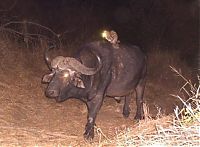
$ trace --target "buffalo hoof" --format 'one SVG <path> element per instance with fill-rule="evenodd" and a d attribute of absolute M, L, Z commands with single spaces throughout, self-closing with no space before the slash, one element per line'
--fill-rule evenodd
<path fill-rule="evenodd" d="M 124 118 L 128 118 L 130 114 L 130 108 L 129 107 L 125 107 L 123 110 L 123 113 L 122 113 L 124 117 Z"/>
<path fill-rule="evenodd" d="M 135 114 L 137 115 L 133 118 L 136 120 L 140 120 L 144 119 L 144 115 L 139 114 L 141 115 Z"/>
<path fill-rule="evenodd" d="M 86 132 L 88 131 L 86 131 L 83 136 L 84 136 L 85 141 L 88 142 L 92 142 L 92 141 L 94 137 L 94 131 Z"/>
<path fill-rule="evenodd" d="M 130 111 L 129 110 L 125 111 L 124 109 L 123 114 L 124 118 L 128 118 L 130 114 Z"/>
<path fill-rule="evenodd" d="M 92 124 L 88 124 L 87 123 L 86 127 L 85 131 L 86 130 L 84 134 L 85 135 L 83 135 L 85 140 L 91 142 L 93 140 L 94 136 L 94 126 Z"/>

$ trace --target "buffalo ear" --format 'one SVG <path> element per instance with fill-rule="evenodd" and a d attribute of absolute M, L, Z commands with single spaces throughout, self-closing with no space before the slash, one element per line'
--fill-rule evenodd
<path fill-rule="evenodd" d="M 73 82 L 73 84 L 77 87 L 81 88 L 85 88 L 85 86 L 82 80 L 83 79 L 77 78 L 75 78 Z"/>
<path fill-rule="evenodd" d="M 51 73 L 49 74 L 45 74 L 42 79 L 42 83 L 49 83 L 51 80 L 54 74 L 55 73 Z"/>

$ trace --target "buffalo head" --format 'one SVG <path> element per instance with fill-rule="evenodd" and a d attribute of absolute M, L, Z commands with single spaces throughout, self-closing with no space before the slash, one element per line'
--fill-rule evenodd
<path fill-rule="evenodd" d="M 73 86 L 80 88 L 85 88 L 85 86 L 83 80 L 81 79 L 81 75 L 88 75 L 88 76 L 96 74 L 100 69 L 102 67 L 102 63 L 100 57 L 96 55 L 98 62 L 98 66 L 95 68 L 91 68 L 87 67 L 84 65 L 78 60 L 76 58 L 59 56 L 56 57 L 52 60 L 49 58 L 47 53 L 49 49 L 48 48 L 45 52 L 45 60 L 51 72 L 50 73 L 43 76 L 42 82 L 48 84 L 48 86 L 46 90 L 45 95 L 50 98 L 55 98 L 58 102 L 63 101 L 66 91 L 69 91 L 69 87 L 70 88 Z"/>

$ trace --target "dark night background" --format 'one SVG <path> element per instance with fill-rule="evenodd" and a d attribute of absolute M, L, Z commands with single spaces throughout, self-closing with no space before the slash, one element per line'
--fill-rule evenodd
<path fill-rule="evenodd" d="M 100 33 L 103 29 L 112 29 L 118 32 L 121 41 L 138 45 L 147 51 L 154 49 L 171 50 L 180 50 L 180 57 L 183 59 L 187 58 L 190 63 L 195 62 L 198 50 L 199 34 L 198 28 L 199 24 L 198 2 L 197 0 L 126 0 L 103 0 L 99 1 L 91 0 L 9 0 L 0 4 L 1 21 L 1 25 L 9 21 L 20 20 L 25 20 L 35 22 L 48 27 L 59 34 L 64 34 L 67 39 L 72 42 L 79 40 L 80 44 L 87 41 L 99 39 Z"/>

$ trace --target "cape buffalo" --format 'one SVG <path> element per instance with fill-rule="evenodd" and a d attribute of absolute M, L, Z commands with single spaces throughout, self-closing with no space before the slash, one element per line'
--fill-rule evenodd
<path fill-rule="evenodd" d="M 136 99 L 137 109 L 135 119 L 144 119 L 143 104 L 143 95 L 145 86 L 146 68 L 146 58 L 144 54 L 137 46 L 120 44 L 118 48 L 114 48 L 109 42 L 99 41 L 95 41 L 82 46 L 78 51 L 78 53 L 72 57 L 68 57 L 58 56 L 52 60 L 49 57 L 48 53 L 49 49 L 45 50 L 45 59 L 48 66 L 51 72 L 43 77 L 42 81 L 49 84 L 46 89 L 45 95 L 50 98 L 55 98 L 57 102 L 61 102 L 70 98 L 76 98 L 81 100 L 86 103 L 88 109 L 87 122 L 85 129 L 84 138 L 88 140 L 89 139 L 93 139 L 94 135 L 94 128 L 96 116 L 100 109 L 104 99 L 107 96 L 117 98 L 125 97 L 123 109 L 123 116 L 128 117 L 130 113 L 129 103 L 131 99 L 130 95 L 134 90 L 136 93 Z"/>

